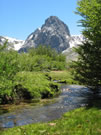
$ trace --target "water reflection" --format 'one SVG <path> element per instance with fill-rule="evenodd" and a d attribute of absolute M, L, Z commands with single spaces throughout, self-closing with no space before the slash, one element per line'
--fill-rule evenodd
<path fill-rule="evenodd" d="M 83 86 L 73 85 L 62 85 L 61 88 L 62 92 L 59 97 L 56 98 L 56 101 L 58 102 L 55 103 L 42 106 L 38 105 L 36 107 L 32 107 L 32 106 L 26 109 L 26 108 L 21 109 L 14 112 L 1 115 L 0 116 L 0 127 L 7 128 L 13 127 L 16 126 L 25 125 L 30 123 L 45 122 L 49 121 L 54 120 L 61 117 L 63 114 L 64 113 L 68 111 L 82 106 L 86 106 L 89 107 L 94 105 L 97 100 L 99 102 L 101 99 L 101 97 L 99 97 L 100 94 L 99 94 L 95 96 L 92 91 L 91 91 L 87 88 Z"/>
<path fill-rule="evenodd" d="M 85 99 L 81 102 L 84 102 L 85 103 L 87 108 L 89 108 L 93 107 L 101 109 L 101 90 L 99 89 L 100 90 L 92 89 L 88 89 L 88 91 L 85 95 Z"/>

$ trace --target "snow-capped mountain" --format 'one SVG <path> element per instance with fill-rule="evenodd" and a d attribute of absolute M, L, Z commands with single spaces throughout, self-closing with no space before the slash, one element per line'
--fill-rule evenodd
<path fill-rule="evenodd" d="M 69 48 L 69 44 L 70 32 L 68 26 L 62 21 L 57 17 L 55 16 L 50 16 L 49 18 L 45 20 L 45 22 L 40 29 L 36 29 L 36 31 L 35 31 L 29 35 L 27 39 L 26 39 L 24 44 L 22 48 L 21 47 L 20 52 L 21 50 L 25 51 L 29 48 L 31 47 L 35 47 L 41 44 L 42 45 L 50 45 L 52 49 L 53 48 L 54 48 L 59 52 L 61 52 L 66 49 Z"/>
<path fill-rule="evenodd" d="M 83 35 L 70 35 L 70 32 L 68 26 L 62 21 L 57 17 L 55 16 L 50 16 L 50 17 L 46 19 L 44 24 L 43 24 L 41 28 L 36 29 L 34 32 L 29 35 L 25 41 L 16 39 L 14 38 L 0 36 L 0 44 L 3 45 L 3 43 L 7 40 L 10 47 L 8 48 L 13 48 L 15 50 L 20 51 L 18 52 L 25 51 L 25 53 L 27 49 L 33 47 L 37 47 L 39 45 L 49 45 L 52 47 L 50 48 L 55 48 L 58 52 L 62 52 L 64 54 L 70 54 L 69 52 L 73 53 L 72 52 L 72 49 L 69 48 L 76 47 L 78 45 L 82 44 L 82 43 L 85 39 Z"/>
<path fill-rule="evenodd" d="M 9 48 L 11 48 L 17 51 L 22 47 L 25 41 L 16 39 L 17 38 L 6 37 L 0 36 L 0 45 L 2 45 L 7 41 L 9 45 Z"/>
<path fill-rule="evenodd" d="M 78 45 L 81 45 L 82 43 L 85 39 L 83 35 L 72 35 L 70 38 L 69 42 L 70 46 L 70 48 L 75 47 Z"/>
<path fill-rule="evenodd" d="M 72 48 L 75 47 L 79 47 L 77 46 L 82 45 L 83 41 L 84 43 L 85 37 L 82 35 L 72 35 L 70 38 L 69 42 L 70 46 L 70 48 L 68 48 L 61 53 L 64 54 L 66 57 L 67 62 L 71 61 L 72 60 L 77 60 L 78 55 L 76 54 L 78 53 L 74 52 Z"/>
<path fill-rule="evenodd" d="M 36 29 L 34 32 L 29 35 L 25 41 L 24 45 L 21 48 L 19 52 L 21 51 L 25 51 L 29 48 L 33 47 L 37 47 L 39 45 L 50 45 L 52 49 L 53 48 L 54 48 L 59 52 L 65 51 L 65 53 L 68 52 L 68 48 L 71 48 L 78 45 L 82 44 L 82 41 L 84 41 L 84 37 L 81 35 L 72 35 L 71 37 L 70 32 L 68 26 L 62 21 L 57 17 L 55 16 L 50 16 L 50 17 L 46 19 L 44 24 L 43 24 L 41 28 Z"/>
<path fill-rule="evenodd" d="M 73 47 L 77 47 L 78 45 L 82 45 L 82 43 L 85 39 L 86 38 L 82 35 L 72 35 L 69 40 L 69 43 L 70 47 L 64 50 L 62 53 L 65 53 L 69 51 L 67 50 Z"/>

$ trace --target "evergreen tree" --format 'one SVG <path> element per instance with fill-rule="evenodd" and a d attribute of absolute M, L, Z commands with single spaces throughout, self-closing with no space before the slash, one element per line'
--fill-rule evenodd
<path fill-rule="evenodd" d="M 79 0 L 77 4 L 78 4 L 77 10 L 76 14 L 79 14 L 83 19 L 79 21 L 79 22 L 83 28 L 82 32 L 83 36 L 84 34 L 85 40 L 82 45 L 81 45 L 77 48 L 75 48 L 75 50 L 78 54 L 78 59 L 77 61 L 73 61 L 72 66 L 74 75 L 74 79 L 79 81 L 79 83 L 89 86 L 90 86 L 95 89 L 95 88 L 99 88 L 97 87 L 101 86 L 101 0 Z"/>

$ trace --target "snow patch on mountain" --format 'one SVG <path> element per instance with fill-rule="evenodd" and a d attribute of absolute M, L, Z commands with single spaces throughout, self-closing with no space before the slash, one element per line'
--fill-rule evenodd
<path fill-rule="evenodd" d="M 73 47 L 78 47 L 76 46 L 83 45 L 81 44 L 85 41 L 85 37 L 82 35 L 72 35 L 69 39 L 69 41 L 70 47 L 63 51 L 62 54 L 64 54 L 66 57 L 66 61 L 69 62 L 73 60 L 77 60 L 78 56 L 78 54 L 77 53 L 73 51 Z"/>
<path fill-rule="evenodd" d="M 72 35 L 70 38 L 69 42 L 70 46 L 70 48 L 75 47 L 82 44 L 82 43 L 85 39 L 83 35 Z"/>
<path fill-rule="evenodd" d="M 10 48 L 15 50 L 18 51 L 23 45 L 25 41 L 24 40 L 20 40 L 18 39 L 5 36 L 0 36 L 0 45 L 2 45 L 7 41 L 9 45 L 10 46 L 7 48 L 11 49 Z"/>

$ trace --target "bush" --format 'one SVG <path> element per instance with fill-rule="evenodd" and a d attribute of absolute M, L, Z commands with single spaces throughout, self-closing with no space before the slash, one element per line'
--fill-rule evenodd
<path fill-rule="evenodd" d="M 11 51 L 7 50 L 4 50 L 6 49 L 2 47 L 2 49 L 0 49 L 0 103 L 7 103 L 12 102 L 11 93 L 12 93 L 13 85 L 14 77 L 18 71 L 19 70 L 18 66 L 18 62 L 17 59 L 18 55 L 17 52 L 10 50 Z"/>
<path fill-rule="evenodd" d="M 41 73 L 37 72 L 20 72 L 16 74 L 15 79 L 15 87 L 13 93 L 14 97 L 15 96 L 14 98 L 16 99 L 16 97 L 19 97 L 19 99 L 31 99 L 35 98 L 33 99 L 40 98 L 49 98 L 54 96 L 55 94 L 59 89 L 58 90 L 58 86 L 55 82 L 55 84 L 52 82 L 48 80 L 48 77 Z"/>

